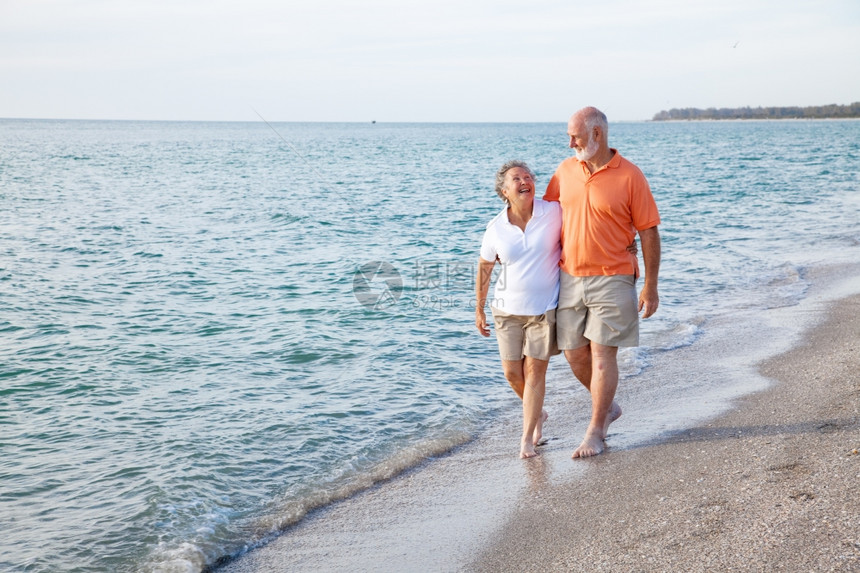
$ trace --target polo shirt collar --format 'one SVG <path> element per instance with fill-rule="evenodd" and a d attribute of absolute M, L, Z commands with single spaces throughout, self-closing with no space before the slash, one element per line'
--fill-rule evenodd
<path fill-rule="evenodd" d="M 616 148 L 609 148 L 613 153 L 613 155 L 609 162 L 599 169 L 595 174 L 605 169 L 616 168 L 620 165 L 621 161 L 621 156 Z M 586 166 L 585 162 L 578 159 L 574 155 L 574 159 L 579 163 L 581 168 L 586 174 L 590 174 Z"/>

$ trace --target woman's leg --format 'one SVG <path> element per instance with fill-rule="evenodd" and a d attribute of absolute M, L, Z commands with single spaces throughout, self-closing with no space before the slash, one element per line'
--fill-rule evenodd
<path fill-rule="evenodd" d="M 521 447 L 520 458 L 527 458 L 537 455 L 534 446 L 540 441 L 543 423 L 546 417 L 543 411 L 543 406 L 545 391 L 545 379 L 548 366 L 548 360 L 541 360 L 526 356 L 524 360 L 523 370 L 524 374 L 523 405 L 523 433 L 521 441 Z"/>
<path fill-rule="evenodd" d="M 523 399 L 523 391 L 525 382 L 524 363 L 525 358 L 518 360 L 502 360 L 503 369 L 505 377 L 514 391 L 520 399 Z"/>

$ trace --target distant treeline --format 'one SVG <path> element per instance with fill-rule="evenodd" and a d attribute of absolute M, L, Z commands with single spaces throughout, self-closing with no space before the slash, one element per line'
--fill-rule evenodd
<path fill-rule="evenodd" d="M 717 108 L 700 109 L 696 108 L 672 109 L 668 111 L 662 111 L 653 116 L 653 121 L 715 119 L 798 119 L 843 118 L 860 118 L 860 101 L 847 105 L 839 105 L 835 104 L 819 106 L 797 107 Z"/>

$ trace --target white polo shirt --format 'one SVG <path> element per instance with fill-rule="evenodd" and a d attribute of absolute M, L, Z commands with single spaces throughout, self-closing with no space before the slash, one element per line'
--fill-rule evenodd
<path fill-rule="evenodd" d="M 557 307 L 559 290 L 559 263 L 561 252 L 560 242 L 562 219 L 560 203 L 535 199 L 532 217 L 527 224 L 524 232 L 518 227 L 510 223 L 507 216 L 507 207 L 488 224 L 481 246 L 480 257 L 487 261 L 495 261 L 497 256 L 502 266 L 495 285 L 491 307 L 509 314 L 535 316 Z"/>

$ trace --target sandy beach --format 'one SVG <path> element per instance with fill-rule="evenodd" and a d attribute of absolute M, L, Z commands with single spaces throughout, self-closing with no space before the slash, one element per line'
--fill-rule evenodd
<path fill-rule="evenodd" d="M 821 305 L 814 323 L 794 349 L 760 363 L 758 372 L 774 382 L 765 389 L 736 400 L 728 411 L 703 423 L 628 446 L 614 447 L 611 430 L 607 454 L 575 462 L 569 459 L 576 436 L 552 437 L 536 459 L 524 461 L 495 452 L 506 451 L 517 430 L 489 435 L 364 492 L 316 512 L 266 545 L 218 569 L 227 572 L 274 571 L 733 571 L 860 571 L 860 315 L 860 295 Z"/>
<path fill-rule="evenodd" d="M 528 502 L 514 514 L 493 544 L 465 569 L 477 571 L 860 571 L 860 306 L 859 295 L 832 304 L 828 319 L 814 329 L 797 349 L 761 364 L 761 373 L 779 382 L 765 391 L 742 398 L 731 412 L 709 423 L 635 449 L 594 458 L 584 480 L 534 488 Z"/>

